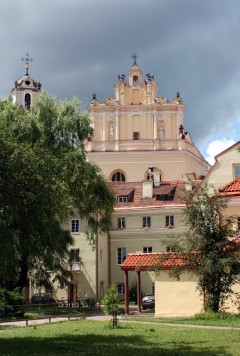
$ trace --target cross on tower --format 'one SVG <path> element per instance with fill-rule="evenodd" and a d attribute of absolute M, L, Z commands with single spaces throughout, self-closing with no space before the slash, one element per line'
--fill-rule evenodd
<path fill-rule="evenodd" d="M 27 52 L 25 56 L 27 57 L 20 59 L 25 62 L 26 75 L 28 75 L 29 63 L 33 61 L 33 60 Z"/>
<path fill-rule="evenodd" d="M 133 65 L 137 65 L 137 64 L 136 60 L 139 56 L 134 52 L 132 56 L 131 57 L 133 60 Z"/>

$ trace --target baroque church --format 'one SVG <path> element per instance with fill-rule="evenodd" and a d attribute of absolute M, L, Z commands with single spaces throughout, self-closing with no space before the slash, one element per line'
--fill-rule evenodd
<path fill-rule="evenodd" d="M 180 191 L 189 187 L 189 181 L 201 181 L 206 175 L 210 167 L 192 141 L 191 136 L 184 125 L 184 114 L 185 106 L 179 92 L 170 100 L 163 96 L 158 96 L 158 86 L 153 75 L 148 73 L 144 76 L 137 62 L 137 56 L 133 55 L 133 62 L 128 75 L 120 74 L 114 88 L 114 97 L 109 97 L 103 102 L 99 102 L 95 93 L 87 110 L 93 121 L 93 135 L 89 137 L 85 144 L 88 160 L 99 165 L 116 197 L 116 202 L 112 217 L 112 227 L 108 234 L 96 237 L 96 247 L 93 251 L 87 242 L 83 222 L 77 216 L 63 226 L 72 233 L 74 238 L 73 255 L 77 257 L 70 267 L 66 261 L 66 268 L 72 271 L 73 281 L 65 290 L 54 286 L 51 292 L 55 298 L 74 299 L 88 295 L 93 296 L 99 299 L 106 293 L 109 285 L 116 282 L 119 297 L 124 299 L 125 295 L 126 277 L 120 267 L 127 255 L 136 253 L 143 254 L 151 254 L 157 252 L 171 252 L 171 241 L 187 229 L 182 218 L 183 205 L 179 198 Z M 15 86 L 11 93 L 12 101 L 28 108 L 34 104 L 34 99 L 41 90 L 41 84 L 33 80 L 29 74 L 29 64 L 31 60 L 27 54 L 26 61 L 26 74 L 15 82 Z M 146 271 L 142 276 L 141 288 L 142 294 L 155 292 L 154 277 Z M 136 277 L 133 272 L 126 284 L 133 287 L 136 283 Z M 84 264 L 79 264 L 79 256 Z M 30 296 L 35 292 L 30 288 Z"/>

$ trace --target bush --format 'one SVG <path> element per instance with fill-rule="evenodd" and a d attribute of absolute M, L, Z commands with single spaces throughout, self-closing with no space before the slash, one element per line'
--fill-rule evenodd
<path fill-rule="evenodd" d="M 22 297 L 20 292 L 18 288 L 12 291 L 9 291 L 5 289 L 0 289 L 0 316 L 3 317 L 10 316 L 14 316 L 22 314 L 22 309 L 20 306 L 22 303 Z"/>
<path fill-rule="evenodd" d="M 132 284 L 129 290 L 129 301 L 131 302 L 135 302 L 133 303 L 137 304 L 137 287 L 136 283 L 132 283 Z"/>

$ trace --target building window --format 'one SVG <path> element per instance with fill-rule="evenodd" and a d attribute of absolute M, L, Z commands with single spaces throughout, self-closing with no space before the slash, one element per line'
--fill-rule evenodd
<path fill-rule="evenodd" d="M 126 219 L 123 217 L 119 218 L 118 219 L 118 229 L 125 229 L 126 227 Z"/>
<path fill-rule="evenodd" d="M 143 217 L 143 228 L 146 228 L 151 227 L 151 217 Z"/>
<path fill-rule="evenodd" d="M 24 105 L 25 103 L 25 108 L 28 109 L 30 109 L 31 105 L 31 96 L 28 92 L 26 95 L 25 93 L 25 101 Z"/>
<path fill-rule="evenodd" d="M 128 202 L 128 196 L 119 196 L 118 198 L 117 196 L 117 201 L 120 202 Z"/>
<path fill-rule="evenodd" d="M 143 253 L 152 253 L 152 247 L 150 246 L 146 247 L 143 247 Z"/>
<path fill-rule="evenodd" d="M 126 256 L 126 247 L 120 247 L 122 248 L 117 248 L 117 264 L 119 265 L 125 260 Z"/>
<path fill-rule="evenodd" d="M 120 181 L 125 182 L 125 178 L 124 174 L 120 172 L 115 172 L 117 173 L 114 173 L 112 177 L 112 181 Z"/>
<path fill-rule="evenodd" d="M 133 140 L 140 140 L 140 132 L 133 132 Z"/>
<path fill-rule="evenodd" d="M 138 85 L 138 76 L 135 75 L 133 78 L 133 85 L 136 86 Z"/>
<path fill-rule="evenodd" d="M 80 254 L 80 249 L 71 249 L 70 254 L 69 262 L 69 266 L 71 271 L 79 271 L 81 269 Z"/>
<path fill-rule="evenodd" d="M 240 165 L 234 165 L 234 178 L 238 177 L 239 175 L 240 177 Z"/>
<path fill-rule="evenodd" d="M 166 227 L 170 228 L 174 227 L 174 216 L 166 216 Z"/>
<path fill-rule="evenodd" d="M 79 219 L 72 219 L 70 223 L 70 232 L 73 233 L 79 233 L 80 229 Z"/>
<path fill-rule="evenodd" d="M 175 247 L 167 246 L 166 248 L 166 252 L 176 252 L 176 248 Z"/>
<path fill-rule="evenodd" d="M 103 249 L 100 249 L 99 254 L 100 261 L 100 265 L 103 265 Z"/>
<path fill-rule="evenodd" d="M 125 293 L 125 287 L 124 283 L 118 283 L 117 286 L 117 293 L 120 295 L 124 295 Z"/>

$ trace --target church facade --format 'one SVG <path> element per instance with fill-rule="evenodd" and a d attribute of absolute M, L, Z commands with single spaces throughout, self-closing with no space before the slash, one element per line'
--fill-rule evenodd
<path fill-rule="evenodd" d="M 54 285 L 52 292 L 53 296 L 58 299 L 75 299 L 89 295 L 100 299 L 107 291 L 110 284 L 116 283 L 120 299 L 125 297 L 124 274 L 120 266 L 128 254 L 138 252 L 143 254 L 163 251 L 172 252 L 172 241 L 186 231 L 187 227 L 183 222 L 182 213 L 184 206 L 179 197 L 182 189 L 188 189 L 190 181 L 201 181 L 210 167 L 192 141 L 190 134 L 184 127 L 184 113 L 185 107 L 179 93 L 171 100 L 158 95 L 158 87 L 153 75 L 148 73 L 144 77 L 136 59 L 133 55 L 133 63 L 127 76 L 123 74 L 118 75 L 118 80 L 114 87 L 114 98 L 109 97 L 103 103 L 99 102 L 95 93 L 89 105 L 88 112 L 92 119 L 93 129 L 93 135 L 89 137 L 85 144 L 88 160 L 99 165 L 116 197 L 116 202 L 112 217 L 112 227 L 108 234 L 96 236 L 96 246 L 93 250 L 86 240 L 84 222 L 77 216 L 65 223 L 64 228 L 69 229 L 75 241 L 71 254 L 77 258 L 71 265 L 66 260 L 66 268 L 70 270 L 73 277 L 72 282 L 66 289 L 60 289 Z M 34 97 L 41 91 L 41 84 L 34 81 L 28 74 L 29 58 L 26 62 L 26 74 L 16 82 L 11 94 L 13 101 L 29 109 L 34 102 Z M 142 294 L 154 292 L 154 277 L 146 271 L 142 277 Z M 136 283 L 135 276 L 131 275 L 129 281 L 130 286 Z M 78 263 L 80 256 L 82 264 Z"/>

